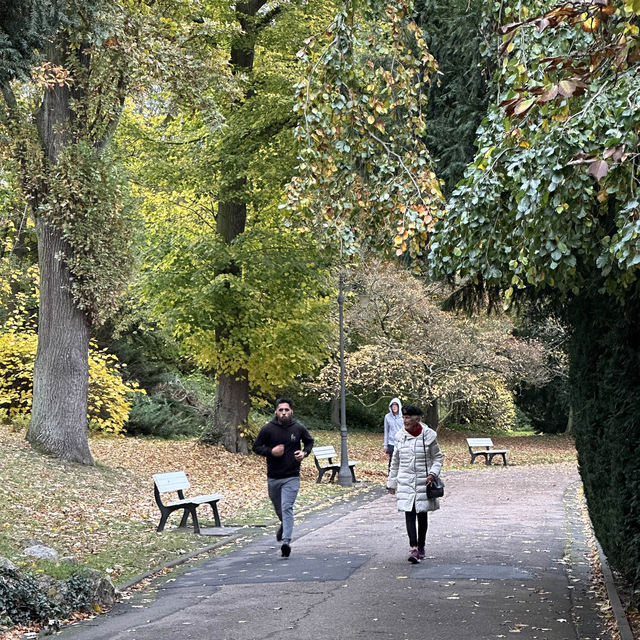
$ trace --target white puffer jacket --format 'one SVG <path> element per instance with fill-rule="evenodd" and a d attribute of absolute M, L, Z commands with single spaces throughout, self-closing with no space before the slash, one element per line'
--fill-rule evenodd
<path fill-rule="evenodd" d="M 390 466 L 387 488 L 396 490 L 398 511 L 412 511 L 414 504 L 417 512 L 432 511 L 440 508 L 439 499 L 428 499 L 426 493 L 426 478 L 429 473 L 438 476 L 441 470 L 444 456 L 438 444 L 436 432 L 421 422 L 423 430 L 417 437 L 411 435 L 403 428 L 398 432 L 395 442 L 395 447 Z"/>

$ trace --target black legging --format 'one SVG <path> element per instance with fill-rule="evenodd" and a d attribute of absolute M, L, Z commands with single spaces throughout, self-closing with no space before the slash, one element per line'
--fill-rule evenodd
<path fill-rule="evenodd" d="M 415 504 L 411 512 L 405 512 L 406 527 L 411 547 L 416 547 L 424 548 L 428 526 L 428 512 L 416 512 Z M 418 531 L 416 535 L 416 517 L 418 522 Z"/>

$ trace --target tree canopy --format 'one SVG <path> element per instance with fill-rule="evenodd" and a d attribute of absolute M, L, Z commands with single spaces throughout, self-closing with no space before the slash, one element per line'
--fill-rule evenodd
<path fill-rule="evenodd" d="M 637 75 L 640 57 L 636 7 L 631 3 L 618 7 L 604 3 L 562 4 L 547 10 L 540 4 L 511 11 L 512 23 L 502 27 L 503 39 L 499 79 L 499 104 L 493 105 L 478 131 L 478 152 L 454 192 L 431 243 L 429 261 L 436 275 L 458 275 L 489 287 L 501 286 L 507 304 L 515 297 L 532 289 L 545 291 L 551 288 L 568 295 L 590 285 L 594 272 L 603 277 L 607 292 L 620 292 L 637 278 L 640 261 L 640 238 L 637 165 L 640 86 Z"/>

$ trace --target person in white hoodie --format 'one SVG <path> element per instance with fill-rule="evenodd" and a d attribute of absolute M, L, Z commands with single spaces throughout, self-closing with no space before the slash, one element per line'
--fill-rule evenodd
<path fill-rule="evenodd" d="M 404 406 L 403 411 L 404 428 L 396 435 L 394 452 L 391 462 L 387 485 L 389 493 L 397 495 L 397 509 L 405 513 L 406 527 L 411 549 L 408 561 L 415 564 L 425 558 L 425 544 L 428 525 L 428 512 L 441 508 L 438 498 L 427 498 L 427 487 L 441 472 L 444 456 L 438 444 L 436 432 L 421 421 L 422 412 L 420 408 L 415 406 Z M 418 527 L 416 532 L 416 519 Z"/>
<path fill-rule="evenodd" d="M 397 398 L 393 398 L 389 404 L 389 412 L 385 415 L 384 422 L 384 452 L 388 455 L 389 459 L 388 469 L 390 468 L 391 460 L 393 455 L 395 438 L 398 432 L 403 428 L 402 407 L 401 401 Z"/>

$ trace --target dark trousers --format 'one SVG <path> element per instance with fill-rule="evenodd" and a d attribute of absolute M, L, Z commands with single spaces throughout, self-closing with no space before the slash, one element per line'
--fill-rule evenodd
<path fill-rule="evenodd" d="M 387 445 L 388 459 L 388 470 L 390 470 L 390 465 L 394 450 L 394 445 Z"/>
<path fill-rule="evenodd" d="M 411 512 L 405 512 L 406 527 L 411 547 L 415 547 L 424 548 L 428 526 L 428 512 L 416 512 L 415 504 Z M 416 534 L 416 518 L 418 525 L 418 529 Z"/>

